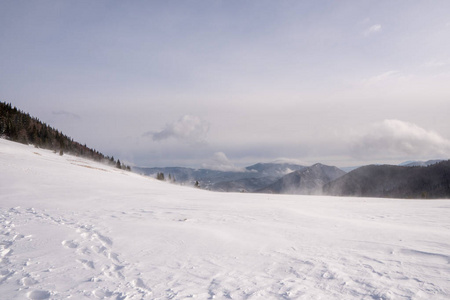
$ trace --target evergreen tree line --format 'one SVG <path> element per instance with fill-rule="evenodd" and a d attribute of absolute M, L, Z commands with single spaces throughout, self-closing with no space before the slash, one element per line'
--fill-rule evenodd
<path fill-rule="evenodd" d="M 163 181 L 167 181 L 166 180 L 165 176 L 163 172 L 158 172 L 156 175 L 156 179 Z M 168 181 L 172 182 L 176 182 L 175 176 L 172 176 L 170 173 L 168 176 Z"/>
<path fill-rule="evenodd" d="M 25 144 L 32 144 L 40 148 L 53 150 L 61 155 L 66 152 L 71 154 L 114 165 L 118 168 L 122 169 L 131 170 L 131 167 L 125 165 L 118 160 L 117 161 L 112 157 L 106 156 L 99 152 L 77 142 L 55 129 L 35 118 L 11 105 L 11 103 L 0 102 L 0 137 Z"/>

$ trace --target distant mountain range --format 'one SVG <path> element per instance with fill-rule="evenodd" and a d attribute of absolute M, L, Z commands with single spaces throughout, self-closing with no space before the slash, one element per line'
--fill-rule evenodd
<path fill-rule="evenodd" d="M 133 168 L 136 172 L 151 176 L 162 173 L 175 179 L 178 183 L 192 185 L 198 180 L 200 188 L 216 191 L 229 192 L 250 192 L 283 194 L 322 195 L 379 197 L 402 198 L 450 198 L 450 161 L 436 160 L 431 160 L 425 162 L 415 161 L 406 162 L 399 166 L 389 165 L 372 165 L 360 167 L 347 173 L 339 168 L 318 163 L 310 166 L 282 163 L 260 163 L 247 167 L 241 172 L 231 172 L 203 169 L 179 168 Z"/>
<path fill-rule="evenodd" d="M 164 173 L 167 177 L 170 173 L 171 178 L 175 178 L 175 181 L 182 184 L 194 184 L 197 180 L 201 188 L 217 191 L 232 192 L 254 192 L 263 188 L 273 183 L 281 177 L 294 171 L 304 169 L 305 166 L 287 163 L 260 163 L 246 167 L 242 172 L 221 171 L 205 169 L 198 169 L 178 167 L 148 168 L 144 168 L 136 167 L 132 169 L 136 172 L 150 176 L 156 176 L 157 173 Z"/>
<path fill-rule="evenodd" d="M 232 172 L 202 169 L 183 168 L 179 167 L 165 168 L 134 168 L 134 171 L 145 175 L 154 176 L 159 173 L 163 173 L 173 178 L 179 183 L 193 185 L 197 180 L 201 188 L 215 191 L 230 192 L 248 192 L 292 194 L 321 194 L 323 185 L 347 173 L 335 167 L 318 164 L 311 166 L 305 166 L 287 163 L 259 163 L 247 167 L 241 172 Z"/>

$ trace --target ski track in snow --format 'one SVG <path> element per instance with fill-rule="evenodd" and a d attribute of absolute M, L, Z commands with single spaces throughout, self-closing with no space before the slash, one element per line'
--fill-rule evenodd
<path fill-rule="evenodd" d="M 211 193 L 162 183 L 82 159 L 65 155 L 61 157 L 48 151 L 11 143 L 0 139 L 0 299 L 314 299 L 450 299 L 450 205 L 448 200 L 428 201 L 409 201 L 382 199 L 354 199 L 331 197 L 310 197 Z"/>

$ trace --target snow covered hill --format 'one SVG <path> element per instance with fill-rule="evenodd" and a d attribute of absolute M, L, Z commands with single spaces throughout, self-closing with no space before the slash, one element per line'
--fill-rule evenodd
<path fill-rule="evenodd" d="M 0 294 L 2 299 L 294 299 L 449 299 L 450 292 L 450 200 L 408 200 L 218 193 L 173 185 L 69 155 L 60 156 L 52 152 L 0 139 Z"/>

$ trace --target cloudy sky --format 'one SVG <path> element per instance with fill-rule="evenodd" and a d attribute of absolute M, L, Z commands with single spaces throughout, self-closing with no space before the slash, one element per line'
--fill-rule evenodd
<path fill-rule="evenodd" d="M 6 1 L 0 0 L 0 100 L 8 102 L 52 125 L 78 141 L 102 152 L 139 166 L 206 166 L 228 169 L 254 163 L 288 159 L 306 163 L 320 162 L 340 166 L 350 166 L 365 163 L 397 163 L 408 159 L 450 158 L 450 1 L 312 1 L 209 1 Z"/>

